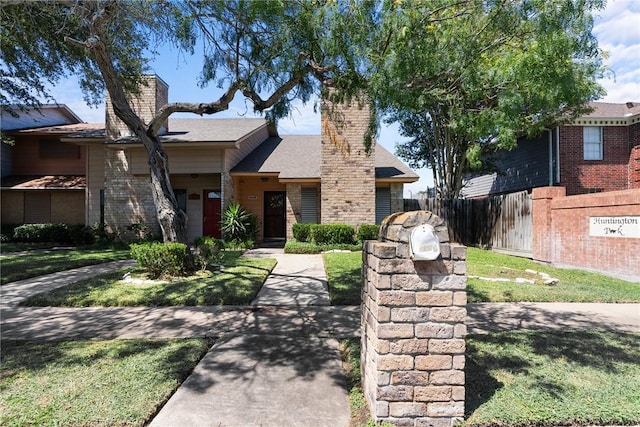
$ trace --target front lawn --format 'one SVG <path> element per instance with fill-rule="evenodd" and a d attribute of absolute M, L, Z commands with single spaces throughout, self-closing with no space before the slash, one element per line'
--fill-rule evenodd
<path fill-rule="evenodd" d="M 582 426 L 595 425 L 634 425 L 640 423 L 640 334 L 571 330 L 557 331 L 525 331 L 467 336 L 465 421 L 463 425 L 477 427 L 494 426 L 527 427 L 531 426 L 548 427 L 562 425 Z M 343 363 L 349 383 L 352 414 L 352 426 L 372 425 L 360 382 L 360 340 L 355 338 L 341 341 Z"/>
<path fill-rule="evenodd" d="M 361 301 L 361 288 L 362 278 L 361 274 L 362 256 L 362 251 L 355 252 L 331 252 L 323 254 L 323 258 L 328 281 L 328 287 L 330 299 L 332 305 L 360 305 Z"/>
<path fill-rule="evenodd" d="M 24 301 L 21 305 L 32 306 L 55 306 L 76 307 L 99 306 L 185 306 L 208 305 L 246 305 L 252 301 L 276 263 L 276 259 L 266 258 L 244 258 L 241 251 L 225 251 L 222 263 L 225 267 L 223 272 L 217 273 L 206 271 L 187 277 L 159 280 L 146 280 L 142 270 L 138 268 L 123 270 L 100 277 L 82 281 L 41 294 L 36 295 Z M 124 272 L 130 272 L 130 278 L 123 279 Z"/>
<path fill-rule="evenodd" d="M 142 426 L 149 422 L 159 409 L 190 373 L 213 343 L 201 339 L 169 340 L 110 340 L 64 341 L 43 343 L 14 341 L 2 341 L 2 362 L 0 366 L 0 426 L 46 425 L 51 426 Z"/>
<path fill-rule="evenodd" d="M 467 425 L 474 426 L 498 425 L 519 426 L 594 425 L 627 425 L 640 423 L 640 335 L 628 333 L 566 330 L 562 331 L 520 331 L 471 336 L 467 337 L 466 400 Z"/>
<path fill-rule="evenodd" d="M 469 247 L 467 251 L 467 272 L 469 276 L 478 276 L 496 278 L 509 278 L 514 281 L 502 282 L 489 281 L 468 277 L 467 293 L 469 302 L 586 302 L 619 303 L 640 302 L 640 283 L 633 283 L 596 273 L 580 270 L 556 268 L 538 263 L 527 259 Z M 360 305 L 362 252 L 347 253 L 337 252 L 323 254 L 332 304 L 337 305 Z M 546 273 L 560 281 L 554 285 L 544 285 L 539 274 L 527 273 L 527 269 Z M 517 277 L 536 277 L 536 283 L 515 283 Z"/>
<path fill-rule="evenodd" d="M 0 259 L 1 266 L 0 283 L 2 284 L 80 267 L 130 258 L 129 248 L 112 249 L 114 248 L 100 249 L 77 248 L 79 249 L 40 249 L 29 253 L 19 254 L 8 254 Z"/>
<path fill-rule="evenodd" d="M 555 268 L 524 258 L 469 247 L 467 251 L 467 273 L 469 277 L 467 290 L 469 302 L 589 302 L 612 303 L 627 303 L 640 301 L 640 283 L 634 283 L 587 271 L 574 269 Z M 545 273 L 559 280 L 555 285 L 544 285 L 540 275 L 525 271 L 528 270 Z M 499 279 L 511 279 L 507 282 L 490 281 L 476 278 L 471 276 Z M 535 280 L 536 283 L 515 283 L 516 278 Z"/>

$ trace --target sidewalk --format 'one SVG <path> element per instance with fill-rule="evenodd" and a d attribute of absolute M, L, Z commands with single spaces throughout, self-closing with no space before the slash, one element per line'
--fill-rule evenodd
<path fill-rule="evenodd" d="M 330 307 L 325 275 L 321 255 L 286 255 L 276 251 L 271 254 L 279 261 L 252 304 L 253 309 L 246 317 L 246 328 L 239 328 L 235 334 L 224 334 L 195 368 L 193 372 L 169 400 L 149 425 L 158 427 L 219 425 L 221 426 L 349 426 L 350 408 L 334 326 L 321 321 L 336 312 Z M 348 324 L 355 317 L 352 312 Z"/>
<path fill-rule="evenodd" d="M 33 294 L 58 287 L 126 265 L 132 261 L 122 261 L 77 269 L 4 285 L 0 289 L 2 339 L 121 338 L 213 337 L 218 340 L 152 422 L 152 426 L 219 426 L 261 425 L 348 426 L 350 416 L 348 400 L 339 357 L 337 338 L 358 337 L 360 328 L 360 307 L 335 307 L 329 305 L 324 269 L 319 255 L 285 255 L 282 251 L 262 249 L 250 252 L 249 256 L 270 256 L 278 259 L 278 264 L 251 306 L 196 307 L 61 308 L 15 306 L 23 299 Z M 640 304 L 486 303 L 468 305 L 467 327 L 470 334 L 520 329 L 582 328 L 640 332 Z"/>

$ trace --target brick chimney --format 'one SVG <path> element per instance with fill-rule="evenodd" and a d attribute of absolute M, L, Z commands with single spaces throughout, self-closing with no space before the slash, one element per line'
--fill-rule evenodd
<path fill-rule="evenodd" d="M 333 104 L 325 100 L 322 104 L 321 115 L 322 126 L 321 141 L 322 146 L 321 179 L 321 223 L 344 223 L 356 226 L 360 224 L 375 224 L 375 147 L 371 148 L 371 153 L 367 155 L 364 144 L 364 137 L 367 130 L 370 113 L 369 105 L 354 100 L 349 104 Z"/>
<path fill-rule="evenodd" d="M 157 111 L 163 106 L 168 103 L 168 85 L 159 77 L 155 75 L 149 75 L 144 77 L 148 85 L 141 87 L 140 96 L 135 96 L 130 99 L 130 104 L 133 109 L 142 119 L 145 123 L 149 123 Z M 106 103 L 106 128 L 108 140 L 114 140 L 125 137 L 132 136 L 131 132 L 125 124 L 121 120 L 116 117 L 112 107 L 109 94 L 107 92 Z M 159 133 L 166 133 L 168 130 L 168 123 L 165 122 Z"/>

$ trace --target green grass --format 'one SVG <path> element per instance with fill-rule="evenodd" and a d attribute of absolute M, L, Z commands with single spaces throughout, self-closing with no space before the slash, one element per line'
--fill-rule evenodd
<path fill-rule="evenodd" d="M 468 279 L 467 293 L 469 302 L 586 302 L 621 303 L 640 302 L 640 284 L 630 282 L 591 272 L 581 270 L 557 268 L 541 264 L 527 259 L 469 247 L 467 251 L 467 272 L 469 276 L 491 277 L 495 278 L 538 277 L 524 272 L 528 269 L 546 273 L 559 280 L 558 284 L 551 286 L 544 285 L 540 279 L 535 284 L 508 282 L 494 282 L 471 278 Z M 337 305 L 360 305 L 361 279 L 361 252 L 343 253 L 338 252 L 323 254 L 332 304 Z"/>
<path fill-rule="evenodd" d="M 508 278 L 513 280 L 517 277 L 530 278 L 538 278 L 538 275 L 528 274 L 524 271 L 528 269 L 546 273 L 560 281 L 555 285 L 546 286 L 538 279 L 536 284 L 508 282 L 493 282 L 469 277 L 467 291 L 469 302 L 593 302 L 612 303 L 635 302 L 640 301 L 640 284 L 633 283 L 596 273 L 581 270 L 556 268 L 535 262 L 529 259 L 501 254 L 495 252 L 469 247 L 467 251 L 467 275 L 494 278 Z"/>
<path fill-rule="evenodd" d="M 466 397 L 467 425 L 472 426 L 500 425 L 517 426 L 594 425 L 640 424 L 640 335 L 628 333 L 565 330 L 561 331 L 520 331 L 468 337 L 467 342 Z"/>
<path fill-rule="evenodd" d="M 285 245 L 284 252 L 294 254 L 317 254 L 328 251 L 335 250 L 359 251 L 363 248 L 361 243 L 353 244 L 342 244 L 320 245 L 308 242 L 299 242 L 295 240 L 288 240 Z"/>
<path fill-rule="evenodd" d="M 29 298 L 20 305 L 30 306 L 56 306 L 75 307 L 98 306 L 185 306 L 208 305 L 246 305 L 252 301 L 276 263 L 276 259 L 264 258 L 241 258 L 242 251 L 226 251 L 222 262 L 225 267 L 223 272 L 216 274 L 209 271 L 184 278 L 176 278 L 164 281 L 146 281 L 142 283 L 133 283 L 122 280 L 124 270 L 93 279 L 83 281 Z M 135 278 L 142 270 L 134 268 L 131 275 Z"/>
<path fill-rule="evenodd" d="M 356 252 L 332 252 L 323 254 L 324 263 L 328 281 L 329 294 L 332 305 L 359 305 L 361 302 L 361 287 L 362 279 L 361 275 L 362 255 L 362 251 Z"/>
<path fill-rule="evenodd" d="M 0 425 L 5 426 L 87 426 L 94 425 L 141 426 L 150 421 L 157 411 L 189 374 L 208 349 L 212 343 L 199 339 L 173 340 L 156 340 L 64 341 L 43 343 L 2 341 L 2 363 L 0 367 Z"/>
<path fill-rule="evenodd" d="M 0 279 L 1 284 L 80 267 L 112 261 L 130 258 L 129 248 L 113 249 L 94 249 L 80 248 L 78 249 L 61 249 L 39 250 L 29 253 L 16 255 L 8 254 L 0 259 L 1 266 Z"/>

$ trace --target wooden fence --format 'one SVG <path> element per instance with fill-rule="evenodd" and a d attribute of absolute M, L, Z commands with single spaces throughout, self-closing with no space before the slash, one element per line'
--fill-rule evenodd
<path fill-rule="evenodd" d="M 533 233 L 532 218 L 532 203 L 530 194 L 525 191 L 506 195 L 494 196 L 482 199 L 463 199 L 443 200 L 434 198 L 412 199 L 405 199 L 405 211 L 420 210 L 429 210 L 447 221 L 451 238 L 455 241 L 467 245 L 486 247 L 506 251 L 525 256 L 531 256 L 532 252 Z"/>

